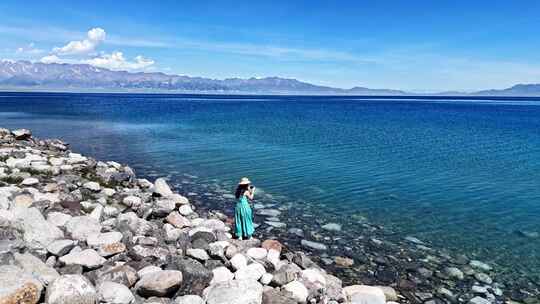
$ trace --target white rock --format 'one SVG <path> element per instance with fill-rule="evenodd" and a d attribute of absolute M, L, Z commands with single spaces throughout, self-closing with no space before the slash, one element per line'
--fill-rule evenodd
<path fill-rule="evenodd" d="M 298 281 L 293 281 L 283 286 L 283 289 L 292 293 L 293 297 L 300 303 L 306 303 L 306 301 L 308 296 L 308 292 L 307 288 L 300 282 Z"/>
<path fill-rule="evenodd" d="M 246 257 L 242 254 L 240 253 L 236 253 L 230 260 L 231 266 L 232 266 L 234 270 L 238 270 L 247 266 L 247 261 Z"/>
<path fill-rule="evenodd" d="M 174 304 L 205 304 L 205 301 L 200 296 L 196 295 L 183 295 L 185 296 L 181 296 L 175 299 Z"/>
<path fill-rule="evenodd" d="M 134 302 L 135 300 L 134 296 L 130 290 L 125 285 L 113 282 L 107 281 L 103 282 L 97 287 L 99 300 L 102 302 L 110 304 L 129 304 Z"/>
<path fill-rule="evenodd" d="M 29 177 L 30 178 L 25 178 L 21 183 L 21 185 L 26 186 L 31 186 L 39 184 L 39 180 L 37 178 Z"/>
<path fill-rule="evenodd" d="M 153 265 L 149 265 L 141 269 L 137 272 L 137 275 L 140 277 L 142 277 L 147 274 L 150 273 L 163 270 L 161 268 Z"/>
<path fill-rule="evenodd" d="M 336 223 L 330 223 L 323 225 L 321 228 L 325 230 L 332 231 L 341 231 L 341 225 Z"/>
<path fill-rule="evenodd" d="M 273 275 L 269 273 L 266 273 L 261 276 L 260 281 L 263 285 L 268 285 L 272 281 Z"/>
<path fill-rule="evenodd" d="M 327 246 L 324 244 L 316 242 L 306 240 L 302 240 L 301 243 L 302 246 L 313 249 L 321 251 L 325 251 L 327 250 Z"/>
<path fill-rule="evenodd" d="M 268 252 L 265 248 L 255 247 L 253 248 L 248 249 L 247 254 L 250 258 L 261 260 L 266 258 L 268 253 Z"/>
<path fill-rule="evenodd" d="M 107 245 L 120 242 L 121 241 L 123 237 L 122 233 L 115 231 L 111 232 L 90 234 L 87 239 L 87 242 L 88 246 L 93 247 L 97 247 L 103 245 Z"/>
<path fill-rule="evenodd" d="M 210 258 L 206 251 L 204 249 L 194 248 L 189 248 L 191 249 L 187 249 L 186 254 L 189 256 L 201 261 L 205 261 L 209 259 Z"/>
<path fill-rule="evenodd" d="M 91 282 L 82 275 L 63 275 L 56 279 L 47 289 L 45 300 L 47 304 L 95 304 L 98 299 L 97 293 Z"/>
<path fill-rule="evenodd" d="M 207 304 L 262 304 L 262 298 L 263 288 L 261 284 L 252 280 L 232 280 L 230 281 L 222 282 L 211 285 L 203 291 L 203 298 L 205 299 Z"/>
<path fill-rule="evenodd" d="M 171 270 L 163 270 L 149 273 L 143 276 L 137 283 L 134 288 L 141 296 L 147 297 L 156 296 L 161 297 L 169 295 L 174 293 L 178 289 L 182 282 L 183 278 L 181 271 Z"/>
<path fill-rule="evenodd" d="M 19 222 L 20 226 L 24 232 L 23 236 L 24 240 L 30 248 L 39 249 L 45 248 L 47 246 L 54 240 L 63 238 L 64 235 L 62 231 L 57 227 L 45 220 L 42 214 L 37 208 L 32 207 L 30 208 L 12 208 L 13 219 Z"/>
<path fill-rule="evenodd" d="M 234 278 L 234 274 L 227 268 L 223 266 L 221 266 L 212 270 L 213 273 L 213 277 L 210 283 L 210 285 L 217 284 L 215 283 L 225 282 L 233 279 Z"/>
<path fill-rule="evenodd" d="M 142 204 L 142 199 L 136 196 L 128 196 L 123 199 L 123 204 L 127 206 L 131 207 L 135 209 L 139 208 Z"/>
<path fill-rule="evenodd" d="M 154 184 L 154 193 L 156 193 L 164 197 L 166 197 L 172 195 L 173 193 L 169 186 L 165 180 L 164 178 L 157 178 Z"/>
<path fill-rule="evenodd" d="M 41 295 L 43 288 L 43 284 L 32 275 L 32 274 L 25 271 L 18 267 L 11 265 L 0 265 L 0 303 L 37 303 Z"/>
<path fill-rule="evenodd" d="M 477 260 L 471 260 L 469 263 L 469 264 L 471 267 L 485 271 L 488 271 L 492 270 L 492 267 L 487 264 Z"/>
<path fill-rule="evenodd" d="M 193 213 L 193 211 L 190 205 L 181 205 L 178 210 L 181 215 L 185 216 L 189 215 Z"/>
<path fill-rule="evenodd" d="M 67 239 L 59 239 L 61 240 L 56 240 L 51 243 L 47 246 L 47 250 L 52 254 L 56 256 L 62 256 L 66 254 L 74 247 L 76 243 L 74 241 Z"/>
<path fill-rule="evenodd" d="M 77 216 L 79 217 L 74 217 L 69 220 L 65 225 L 67 232 L 69 232 L 74 239 L 84 241 L 92 234 L 100 233 L 101 229 L 100 223 L 95 219 L 88 216 Z"/>
<path fill-rule="evenodd" d="M 38 258 L 28 253 L 22 254 L 14 253 L 15 264 L 20 267 L 27 272 L 31 273 L 45 285 L 49 284 L 56 279 L 59 275 L 57 271 L 54 268 L 50 267 L 44 263 Z"/>
<path fill-rule="evenodd" d="M 301 272 L 301 276 L 302 280 L 304 280 L 313 284 L 319 288 L 323 288 L 326 284 L 326 280 L 323 273 L 319 270 L 315 268 L 310 268 L 306 269 Z"/>
<path fill-rule="evenodd" d="M 386 298 L 384 292 L 379 288 L 371 286 L 361 285 L 353 285 L 349 286 L 343 288 L 343 292 L 346 299 L 348 299 L 351 303 L 356 304 L 386 304 Z"/>
<path fill-rule="evenodd" d="M 71 215 L 59 212 L 50 212 L 47 216 L 47 221 L 52 224 L 58 227 L 64 226 L 72 217 Z"/>
<path fill-rule="evenodd" d="M 249 264 L 248 266 L 238 269 L 235 273 L 235 279 L 238 280 L 246 280 L 244 279 L 259 280 L 266 272 L 264 266 L 259 263 L 254 262 L 256 263 Z"/>
<path fill-rule="evenodd" d="M 489 304 L 492 303 L 488 300 L 484 298 L 477 296 L 473 298 L 467 303 L 472 304 Z"/>
<path fill-rule="evenodd" d="M 72 252 L 59 258 L 60 262 L 61 262 L 67 265 L 80 265 L 91 269 L 96 268 L 104 264 L 106 260 L 98 254 L 95 250 L 91 249 L 87 249 L 80 252 Z"/>
<path fill-rule="evenodd" d="M 98 222 L 101 221 L 102 215 L 103 217 L 103 212 L 104 208 L 102 205 L 98 204 L 96 204 L 94 208 L 90 214 L 89 213 L 89 217 L 90 217 L 98 221 Z"/>
<path fill-rule="evenodd" d="M 101 191 L 101 186 L 96 182 L 88 182 L 84 184 L 83 187 L 94 192 L 98 192 Z"/>

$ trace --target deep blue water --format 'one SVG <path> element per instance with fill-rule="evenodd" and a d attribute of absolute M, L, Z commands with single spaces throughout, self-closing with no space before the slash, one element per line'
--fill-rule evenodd
<path fill-rule="evenodd" d="M 196 176 L 199 184 L 221 182 L 232 185 L 242 176 L 248 176 L 266 193 L 301 209 L 301 204 L 317 205 L 321 214 L 336 217 L 365 216 L 372 222 L 390 227 L 404 236 L 411 235 L 443 247 L 478 255 L 485 260 L 533 271 L 540 269 L 540 238 L 524 237 L 520 232 L 540 232 L 540 101 L 531 98 L 488 100 L 483 99 L 425 98 L 299 97 L 95 94 L 0 93 L 0 127 L 29 128 L 39 137 L 59 137 L 70 143 L 74 150 L 105 160 L 115 160 L 130 164 L 140 173 L 151 176 L 164 175 L 179 181 Z"/>

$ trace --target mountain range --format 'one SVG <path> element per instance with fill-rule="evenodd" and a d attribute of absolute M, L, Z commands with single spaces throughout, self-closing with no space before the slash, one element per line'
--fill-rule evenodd
<path fill-rule="evenodd" d="M 172 75 L 159 72 L 138 72 L 116 71 L 84 64 L 48 63 L 2 60 L 0 64 L 0 89 L 7 90 L 62 90 L 71 91 L 82 90 L 164 92 L 252 94 L 310 94 L 385 95 L 420 95 L 399 90 L 383 89 L 374 89 L 362 87 L 354 87 L 350 89 L 344 89 L 312 84 L 294 79 L 275 77 L 241 79 L 242 78 L 231 78 L 223 80 L 179 75 Z M 510 88 L 501 90 L 488 90 L 470 93 L 452 92 L 440 93 L 436 95 L 528 96 L 540 96 L 540 84 L 519 84 Z"/>

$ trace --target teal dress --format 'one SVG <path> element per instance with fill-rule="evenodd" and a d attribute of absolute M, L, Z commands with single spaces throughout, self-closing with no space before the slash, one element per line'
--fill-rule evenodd
<path fill-rule="evenodd" d="M 253 220 L 252 211 L 246 196 L 242 195 L 236 204 L 235 209 L 235 232 L 237 237 L 241 239 L 242 238 L 250 238 L 254 232 Z"/>

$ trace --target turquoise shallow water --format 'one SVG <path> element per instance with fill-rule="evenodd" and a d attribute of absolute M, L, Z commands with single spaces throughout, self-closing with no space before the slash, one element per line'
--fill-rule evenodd
<path fill-rule="evenodd" d="M 316 205 L 321 217 L 365 216 L 372 222 L 388 226 L 403 236 L 412 235 L 443 247 L 475 254 L 486 260 L 531 273 L 540 273 L 540 239 L 533 234 L 540 231 L 540 102 L 533 99 L 472 100 L 445 98 L 402 99 L 346 97 L 264 97 L 171 95 L 79 94 L 0 93 L 0 126 L 10 128 L 27 127 L 40 137 L 59 137 L 71 143 L 73 149 L 100 159 L 115 160 L 130 164 L 140 173 L 147 175 L 169 175 L 172 180 L 185 178 L 184 174 L 197 177 L 197 183 L 234 182 L 242 176 L 249 176 L 260 189 L 300 208 L 302 204 Z"/>

